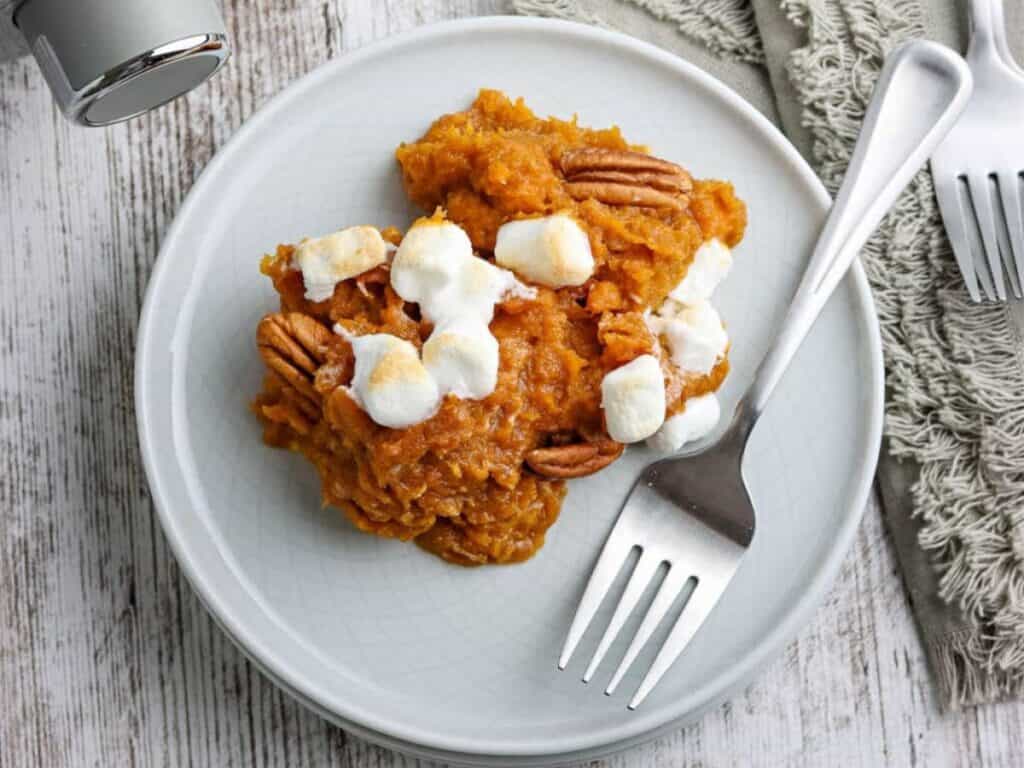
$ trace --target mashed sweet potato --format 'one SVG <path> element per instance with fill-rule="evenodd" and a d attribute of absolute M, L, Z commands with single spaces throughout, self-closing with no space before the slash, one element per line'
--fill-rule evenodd
<path fill-rule="evenodd" d="M 565 495 L 565 481 L 536 474 L 523 461 L 536 448 L 582 442 L 609 442 L 602 420 L 600 385 L 605 373 L 643 353 L 661 354 L 670 412 L 680 409 L 685 398 L 717 389 L 729 368 L 724 360 L 707 376 L 684 376 L 671 366 L 642 319 L 642 312 L 659 304 L 684 275 L 697 247 L 714 236 L 733 246 L 742 238 L 747 213 L 727 182 L 695 180 L 684 209 L 609 204 L 568 195 L 558 160 L 566 150 L 588 146 L 630 150 L 617 128 L 594 130 L 556 119 L 539 119 L 521 102 L 484 90 L 468 110 L 439 118 L 421 139 L 396 150 L 407 194 L 418 205 L 463 227 L 480 255 L 490 258 L 498 226 L 509 220 L 563 211 L 571 213 L 588 233 L 597 269 L 583 286 L 555 290 L 538 286 L 536 300 L 517 298 L 498 304 L 490 329 L 499 342 L 500 365 L 496 390 L 482 401 L 447 397 L 436 416 L 404 430 L 377 426 L 345 391 L 353 370 L 352 349 L 342 336 L 329 334 L 311 377 L 316 404 L 297 398 L 289 381 L 271 369 L 253 407 L 264 423 L 266 442 L 302 452 L 319 469 L 325 503 L 341 508 L 360 530 L 415 542 L 443 558 L 461 564 L 521 562 L 539 550 Z M 285 244 L 263 260 L 262 270 L 274 283 L 284 313 L 299 313 L 330 329 L 337 322 L 358 333 L 387 332 L 421 346 L 432 327 L 389 286 L 387 265 L 338 284 L 328 301 L 307 302 L 300 272 L 290 267 L 293 247 Z M 398 243 L 400 232 L 386 229 L 385 238 Z"/>

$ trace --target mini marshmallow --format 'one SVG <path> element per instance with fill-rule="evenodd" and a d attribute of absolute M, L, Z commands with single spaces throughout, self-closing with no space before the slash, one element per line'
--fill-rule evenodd
<path fill-rule="evenodd" d="M 648 446 L 661 453 L 675 453 L 685 444 L 704 437 L 712 431 L 720 419 L 720 404 L 714 393 L 710 393 L 688 399 L 685 404 L 685 410 L 667 419 L 658 431 L 646 441 Z"/>
<path fill-rule="evenodd" d="M 385 427 L 402 428 L 425 421 L 434 415 L 440 406 L 441 398 L 437 385 L 420 360 L 418 350 L 409 342 L 389 334 L 371 334 L 357 337 L 349 337 L 355 357 L 355 369 L 349 392 L 353 398 L 375 423 Z"/>
<path fill-rule="evenodd" d="M 305 298 L 311 301 L 323 301 L 331 297 L 337 283 L 360 274 L 387 261 L 388 246 L 377 229 L 371 226 L 353 226 L 320 238 L 305 239 L 298 244 L 293 255 L 293 263 L 301 270 L 305 287 Z"/>
<path fill-rule="evenodd" d="M 474 258 L 471 243 L 466 233 L 459 227 L 451 223 L 431 220 L 420 220 L 406 233 L 397 250 L 391 266 L 390 279 L 393 288 L 405 301 L 420 304 L 422 312 L 431 319 L 429 310 L 436 304 L 441 304 L 438 298 L 452 287 L 466 261 Z"/>
<path fill-rule="evenodd" d="M 640 356 L 605 375 L 602 382 L 602 401 L 608 433 L 614 441 L 624 443 L 631 443 L 646 439 L 655 433 L 664 422 L 666 405 L 664 380 L 658 359 L 649 354 Z"/>
<path fill-rule="evenodd" d="M 498 267 L 484 259 L 474 256 L 464 264 L 454 290 L 448 292 L 443 301 L 435 302 L 431 314 L 437 318 L 436 322 L 449 322 L 457 319 L 472 318 L 486 326 L 493 318 L 494 306 L 507 296 L 536 298 L 536 291 L 520 283 L 512 272 Z"/>
<path fill-rule="evenodd" d="M 507 295 L 532 296 L 536 293 L 522 285 L 512 273 L 474 255 L 469 238 L 463 230 L 452 223 L 427 220 L 416 223 L 402 240 L 391 266 L 391 285 L 404 300 L 419 304 L 423 317 L 436 324 L 471 318 L 486 325 L 493 317 L 494 305 Z"/>
<path fill-rule="evenodd" d="M 648 326 L 656 337 L 664 336 L 667 340 L 672 362 L 679 369 L 704 375 L 710 372 L 718 361 L 727 352 L 728 338 L 718 314 L 709 302 L 702 301 L 688 307 L 669 300 L 655 314 L 647 317 Z"/>
<path fill-rule="evenodd" d="M 711 298 L 714 291 L 727 275 L 732 265 L 732 255 L 730 249 L 715 237 L 701 245 L 696 252 L 684 278 L 669 294 L 670 298 L 687 305 L 694 305 Z"/>
<path fill-rule="evenodd" d="M 481 399 L 491 394 L 496 388 L 499 364 L 499 344 L 483 322 L 463 319 L 436 326 L 423 347 L 422 354 L 424 366 L 436 383 L 442 398 L 447 392 L 466 399 Z"/>
<path fill-rule="evenodd" d="M 588 237 L 576 221 L 566 214 L 557 214 L 551 216 L 507 222 L 498 229 L 494 253 L 496 262 L 531 281 L 554 288 L 582 285 L 593 273 L 595 266 Z"/>

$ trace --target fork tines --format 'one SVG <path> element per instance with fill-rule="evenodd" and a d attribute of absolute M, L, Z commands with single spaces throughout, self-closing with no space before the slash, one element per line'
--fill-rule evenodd
<path fill-rule="evenodd" d="M 691 520 L 674 507 L 658 502 L 650 488 L 641 482 L 631 495 L 592 572 L 567 636 L 558 664 L 564 670 L 634 551 L 640 552 L 611 618 L 583 675 L 583 682 L 590 682 L 631 616 L 643 607 L 644 597 L 656 583 L 656 588 L 638 628 L 604 691 L 609 695 L 614 693 L 631 667 L 682 598 L 684 605 L 627 707 L 634 709 L 645 699 L 704 623 L 728 585 L 744 551 L 743 547 Z"/>
<path fill-rule="evenodd" d="M 1003 301 L 1007 299 L 1007 282 L 1014 296 L 1021 298 L 1024 281 L 1024 220 L 1021 208 L 1021 172 L 980 173 L 973 172 L 949 176 L 935 175 L 936 193 L 941 213 L 957 263 L 973 300 L 980 301 L 983 294 L 986 299 Z"/>

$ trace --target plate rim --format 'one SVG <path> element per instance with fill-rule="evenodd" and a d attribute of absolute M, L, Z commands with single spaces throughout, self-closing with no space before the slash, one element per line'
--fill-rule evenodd
<path fill-rule="evenodd" d="M 618 32 L 556 19 L 490 16 L 439 22 L 384 38 L 330 60 L 283 88 L 250 116 L 208 162 L 183 201 L 165 235 L 146 289 L 136 340 L 135 387 L 136 420 L 144 469 L 160 523 L 177 563 L 205 609 L 239 649 L 278 686 L 331 721 L 370 740 L 409 753 L 456 762 L 470 760 L 492 764 L 522 764 L 526 760 L 550 762 L 610 753 L 645 741 L 688 722 L 751 681 L 811 617 L 831 585 L 859 527 L 873 481 L 881 441 L 884 400 L 884 379 L 880 328 L 867 278 L 858 261 L 847 275 L 853 282 L 859 313 L 866 326 L 867 352 L 872 361 L 867 446 L 857 465 L 850 470 L 858 475 L 856 489 L 850 494 L 847 511 L 819 570 L 771 631 L 734 666 L 707 685 L 707 702 L 689 710 L 677 705 L 666 707 L 661 723 L 637 728 L 646 718 L 625 718 L 610 738 L 557 740 L 551 739 L 497 747 L 485 737 L 452 737 L 360 712 L 356 702 L 340 702 L 313 682 L 291 673 L 285 654 L 271 651 L 257 638 L 247 635 L 244 620 L 219 599 L 190 554 L 185 537 L 164 499 L 160 465 L 155 458 L 157 440 L 150 422 L 149 411 L 158 406 L 147 398 L 156 299 L 173 263 L 169 256 L 203 189 L 220 173 L 249 135 L 278 114 L 282 106 L 303 91 L 342 72 L 399 47 L 429 44 L 472 32 L 501 33 L 547 32 L 558 36 L 600 42 L 674 71 L 681 79 L 702 86 L 758 128 L 774 150 L 782 154 L 825 212 L 832 202 L 819 178 L 779 129 L 728 86 L 691 63 L 652 44 Z"/>

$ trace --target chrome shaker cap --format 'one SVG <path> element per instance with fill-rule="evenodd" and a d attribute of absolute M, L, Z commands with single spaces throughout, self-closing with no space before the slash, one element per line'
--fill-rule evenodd
<path fill-rule="evenodd" d="M 223 21 L 214 0 L 26 0 L 16 9 L 14 18 L 64 114 L 74 122 L 92 126 L 107 125 L 138 115 L 189 91 L 210 77 L 227 60 L 229 49 Z"/>

